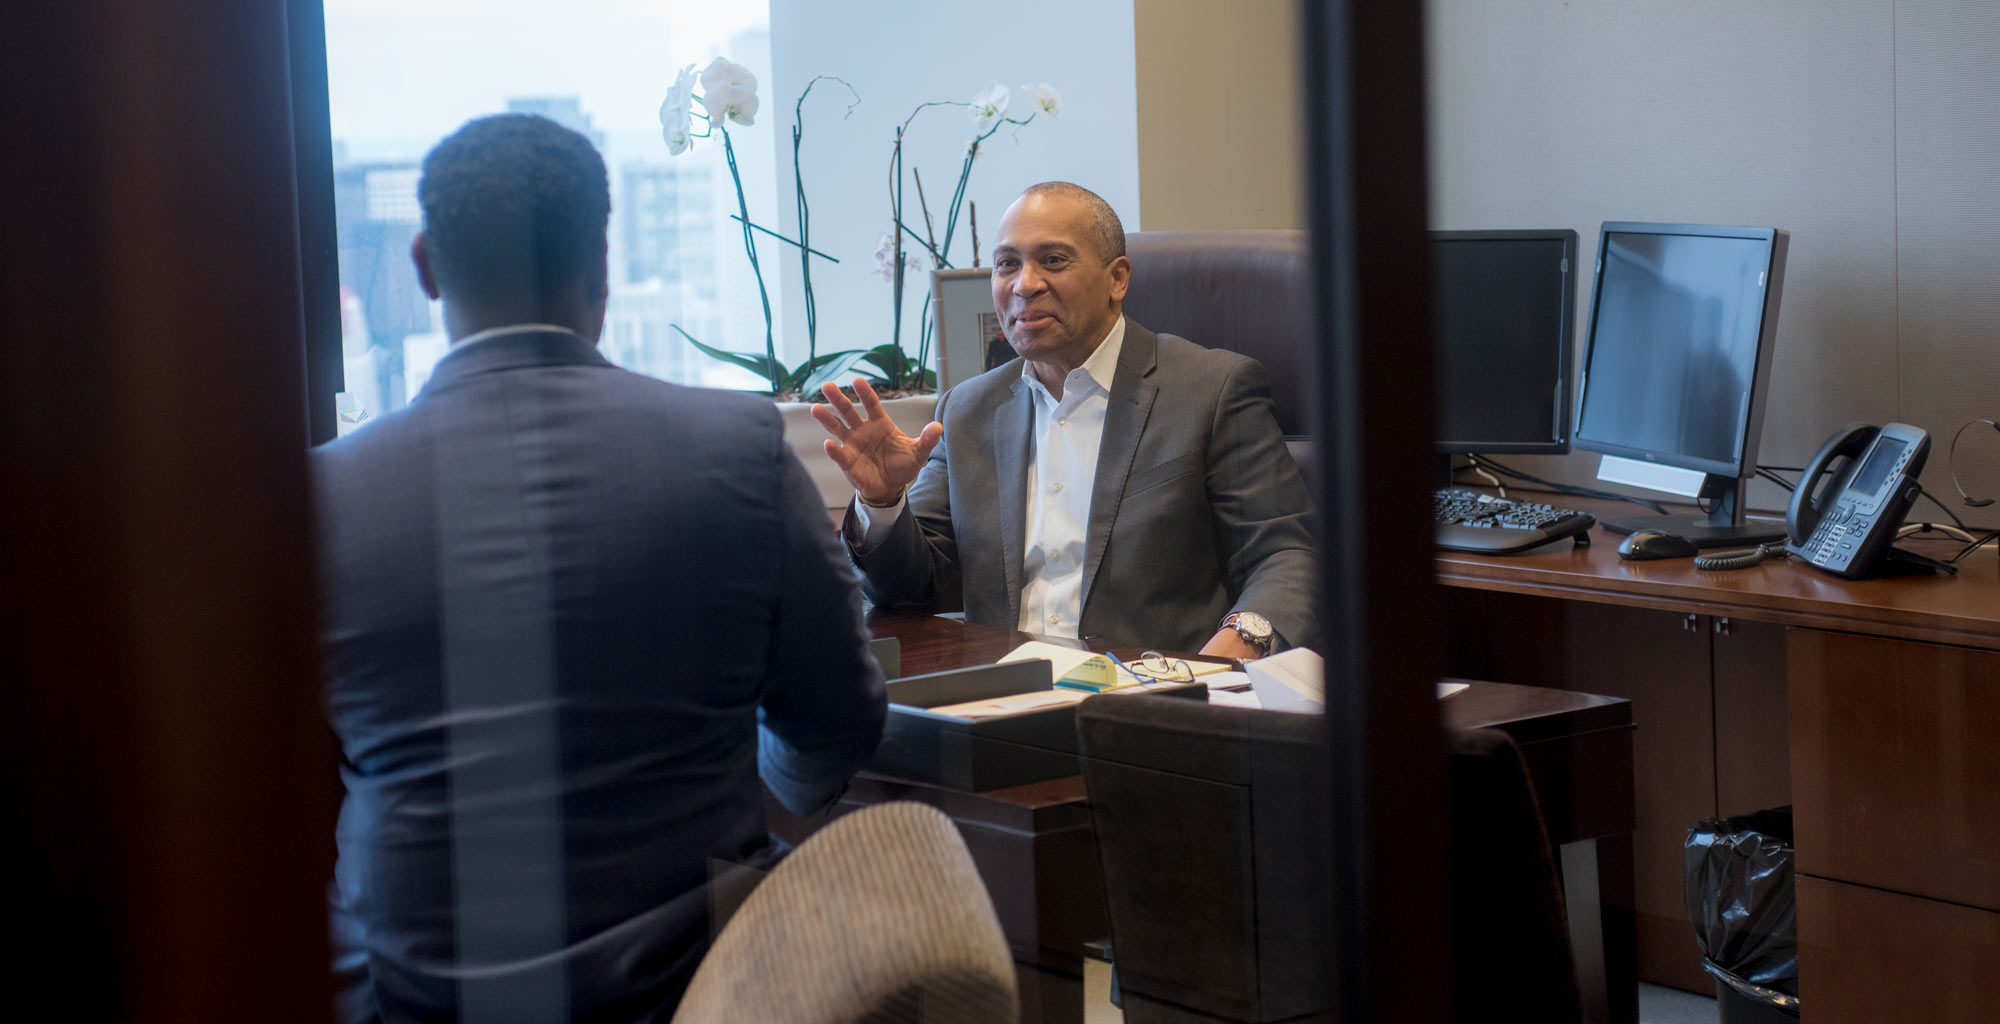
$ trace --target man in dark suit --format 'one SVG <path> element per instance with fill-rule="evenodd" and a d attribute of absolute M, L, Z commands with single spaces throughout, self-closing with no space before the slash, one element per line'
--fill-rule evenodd
<path fill-rule="evenodd" d="M 832 437 L 824 447 L 857 489 L 842 530 L 870 598 L 880 604 L 920 603 L 960 581 L 968 620 L 1040 633 L 1247 657 L 1318 642 L 1312 602 L 1315 568 L 1306 490 L 1273 416 L 1265 371 L 1252 359 L 1151 332 L 1121 315 L 1131 268 L 1117 216 L 1100 197 L 1070 183 L 1032 186 L 1006 211 L 993 251 L 993 294 L 1006 336 L 1019 358 L 961 384 L 939 401 L 938 419 L 912 438 L 892 425 L 866 382 L 856 379 L 859 408 L 828 384 L 828 403 L 813 410 Z"/>
<path fill-rule="evenodd" d="M 608 188 L 603 162 L 584 138 L 537 116 L 505 115 L 470 122 L 426 157 L 419 192 L 425 224 L 412 249 L 424 291 L 443 300 L 451 347 L 414 403 L 314 452 L 322 532 L 329 712 L 341 745 L 344 788 L 332 911 L 343 1019 L 653 1021 L 670 1013 L 708 942 L 710 862 L 767 863 L 771 856 L 759 776 L 788 807 L 805 814 L 828 806 L 879 740 L 885 707 L 881 674 L 867 651 L 856 584 L 768 400 L 664 384 L 611 366 L 594 348 L 606 310 Z"/>

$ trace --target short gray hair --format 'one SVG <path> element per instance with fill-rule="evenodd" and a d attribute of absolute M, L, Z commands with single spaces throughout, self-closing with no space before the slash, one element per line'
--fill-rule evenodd
<path fill-rule="evenodd" d="M 1054 196 L 1082 202 L 1090 212 L 1090 223 L 1086 226 L 1087 232 L 1105 265 L 1126 255 L 1126 236 L 1120 220 L 1110 204 L 1097 194 L 1081 186 L 1065 181 L 1048 181 L 1033 185 L 1022 192 L 1021 199 L 1033 196 Z"/>

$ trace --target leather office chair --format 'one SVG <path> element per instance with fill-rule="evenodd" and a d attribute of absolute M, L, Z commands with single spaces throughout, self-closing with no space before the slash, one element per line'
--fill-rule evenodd
<path fill-rule="evenodd" d="M 949 817 L 926 805 L 902 802 L 872 806 L 836 819 L 800 844 L 749 896 L 721 932 L 698 969 L 673 1019 L 674 1024 L 755 1021 L 765 1024 L 1011 1024 L 1019 1018 L 1015 967 L 984 884 Z"/>
<path fill-rule="evenodd" d="M 1205 347 L 1225 349 L 1258 359 L 1269 373 L 1278 422 L 1285 436 L 1298 437 L 1308 434 L 1309 354 L 1321 343 L 1312 315 L 1313 280 L 1307 232 L 1294 230 L 1138 231 L 1127 234 L 1127 251 L 1133 265 L 1131 283 L 1124 305 L 1125 314 L 1153 331 L 1179 335 Z"/>
<path fill-rule="evenodd" d="M 1079 744 L 1112 929 L 1112 957 L 1127 1023 L 1330 1021 L 1329 930 L 1304 894 L 1322 890 L 1327 841 L 1323 808 L 1330 771 L 1321 722 L 1314 716 L 1259 711 L 1141 695 L 1107 695 L 1083 701 L 1078 713 Z"/>
<path fill-rule="evenodd" d="M 1331 770 L 1317 717 L 1210 705 L 1201 702 L 1123 695 L 1091 698 L 1078 709 L 1079 741 L 1113 932 L 1112 952 L 1127 1024 L 1331 1021 L 1327 971 L 1330 929 L 1304 894 L 1320 889 L 1327 849 L 1324 785 Z M 1518 750 L 1503 732 L 1484 730 L 1454 735 L 1450 771 L 1453 826 L 1451 931 L 1452 973 L 1460 1020 L 1581 1021 L 1580 1003 L 1554 860 Z"/>

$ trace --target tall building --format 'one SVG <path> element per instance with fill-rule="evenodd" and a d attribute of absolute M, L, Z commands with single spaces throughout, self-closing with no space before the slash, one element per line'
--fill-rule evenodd
<path fill-rule="evenodd" d="M 422 292 L 410 260 L 411 243 L 422 225 L 417 193 L 420 166 L 408 160 L 335 166 L 337 244 L 340 281 L 363 315 L 357 319 L 365 324 L 367 352 L 352 355 L 349 371 L 365 365 L 373 378 L 366 382 L 350 381 L 349 393 L 377 396 L 382 407 L 368 409 L 369 415 L 378 415 L 405 404 L 403 338 L 435 329 L 429 300 Z"/>
<path fill-rule="evenodd" d="M 545 96 L 541 97 L 509 97 L 506 102 L 508 112 L 537 115 L 553 121 L 582 135 L 601 151 L 605 149 L 606 141 L 604 134 L 595 128 L 590 117 L 582 111 L 579 98 L 574 96 Z"/>
<path fill-rule="evenodd" d="M 621 195 L 618 210 L 625 280 L 635 283 L 658 279 L 671 290 L 685 281 L 699 281 L 712 276 L 714 260 L 714 217 L 709 195 L 714 186 L 713 168 L 705 163 L 689 161 L 666 163 L 627 162 L 620 170 Z"/>

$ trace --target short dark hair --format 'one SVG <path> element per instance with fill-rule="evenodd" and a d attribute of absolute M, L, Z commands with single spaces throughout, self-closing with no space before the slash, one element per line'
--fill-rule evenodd
<path fill-rule="evenodd" d="M 1108 264 L 1126 255 L 1126 236 L 1120 220 L 1108 202 L 1087 188 L 1065 181 L 1048 181 L 1033 185 L 1022 192 L 1022 197 L 1049 195 L 1080 201 L 1089 209 L 1092 218 L 1087 230 L 1104 264 Z"/>
<path fill-rule="evenodd" d="M 450 297 L 480 302 L 518 302 L 532 294 L 541 305 L 581 278 L 597 289 L 605 288 L 602 271 L 610 204 L 608 178 L 602 158 L 585 137 L 546 118 L 524 114 L 502 114 L 472 120 L 437 145 L 425 158 L 418 190 L 429 259 L 440 289 Z"/>

